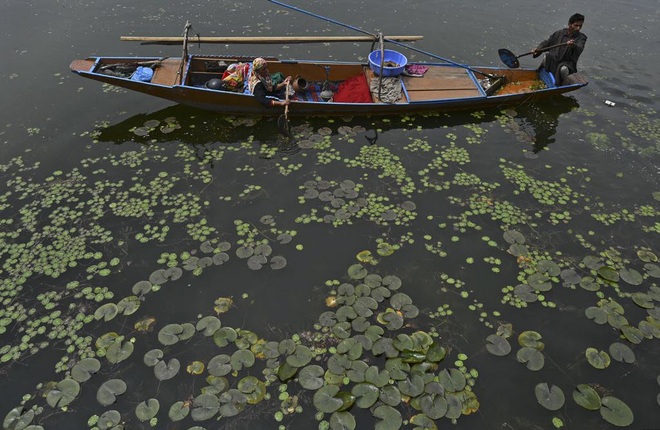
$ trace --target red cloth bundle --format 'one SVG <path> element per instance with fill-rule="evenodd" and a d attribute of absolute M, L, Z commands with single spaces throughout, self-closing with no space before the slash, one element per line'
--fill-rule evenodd
<path fill-rule="evenodd" d="M 349 78 L 340 84 L 336 93 L 333 97 L 333 102 L 356 103 L 370 103 L 373 101 L 367 80 L 364 74 L 360 74 Z"/>

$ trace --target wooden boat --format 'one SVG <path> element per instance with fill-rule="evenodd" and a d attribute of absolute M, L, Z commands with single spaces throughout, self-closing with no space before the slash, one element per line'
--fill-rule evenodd
<path fill-rule="evenodd" d="M 402 40 L 417 40 L 422 36 L 376 36 L 353 27 L 348 27 L 369 35 L 358 37 L 319 37 L 204 38 L 188 38 L 188 22 L 181 38 L 168 38 L 130 37 L 123 40 L 136 40 L 148 43 L 183 43 L 183 53 L 179 58 L 133 57 L 92 57 L 73 61 L 70 66 L 73 72 L 83 77 L 202 109 L 237 115 L 281 115 L 284 108 L 265 108 L 243 86 L 237 91 L 224 90 L 208 84 L 222 78 L 224 67 L 233 64 L 251 64 L 254 57 L 225 55 L 221 56 L 188 54 L 188 42 L 221 43 L 308 43 L 312 42 L 372 40 L 372 50 L 376 42 L 380 42 L 379 58 L 380 64 L 375 63 L 370 54 L 368 62 L 350 62 L 299 60 L 282 60 L 266 56 L 271 74 L 281 73 L 285 76 L 302 77 L 307 84 L 305 89 L 291 94 L 288 115 L 313 116 L 393 115 L 433 111 L 474 110 L 492 107 L 502 107 L 540 100 L 576 90 L 587 84 L 585 80 L 577 80 L 567 85 L 556 86 L 553 77 L 543 70 L 496 67 L 472 67 L 454 62 L 398 42 Z M 421 76 L 411 76 L 404 73 L 407 69 L 399 64 L 385 64 L 387 51 L 382 47 L 385 41 L 426 54 L 443 62 L 417 62 L 404 65 L 426 70 Z M 153 69 L 153 74 L 144 80 L 135 80 L 136 70 L 145 68 Z M 357 102 L 349 91 L 356 91 L 355 87 L 346 84 L 360 81 L 363 93 Z M 274 0 L 269 1 L 305 13 L 310 13 Z M 385 98 L 382 92 L 384 86 L 390 89 Z M 346 26 L 333 20 L 314 15 L 327 21 Z M 328 89 L 334 97 L 327 100 Z"/>

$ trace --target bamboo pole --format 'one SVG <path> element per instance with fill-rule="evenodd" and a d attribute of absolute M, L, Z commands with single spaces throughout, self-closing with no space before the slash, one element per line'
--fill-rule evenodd
<path fill-rule="evenodd" d="M 323 37 L 307 36 L 293 36 L 275 37 L 271 36 L 257 37 L 194 37 L 188 37 L 188 43 L 209 43 L 232 44 L 286 44 L 309 43 L 359 42 L 367 41 L 372 42 L 378 39 L 370 36 L 327 36 Z M 139 36 L 122 36 L 120 41 L 138 41 L 144 44 L 181 44 L 183 41 L 183 37 L 161 37 Z M 386 36 L 387 39 L 401 41 L 414 41 L 423 39 L 423 36 Z"/>

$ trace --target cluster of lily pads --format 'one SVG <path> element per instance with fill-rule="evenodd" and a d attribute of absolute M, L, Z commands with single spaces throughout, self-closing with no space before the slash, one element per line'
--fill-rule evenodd
<path fill-rule="evenodd" d="M 619 208 L 588 194 L 588 169 L 569 167 L 557 174 L 551 166 L 525 165 L 501 159 L 499 168 L 488 173 L 489 181 L 472 164 L 487 129 L 473 124 L 452 129 L 438 142 L 414 135 L 405 144 L 381 142 L 355 148 L 364 126 L 299 127 L 298 153 L 288 153 L 278 160 L 278 146 L 257 142 L 252 134 L 237 144 L 214 144 L 204 148 L 188 146 L 127 145 L 125 151 L 87 158 L 69 172 L 58 170 L 41 175 L 40 165 L 20 157 L 0 166 L 8 190 L 0 192 L 0 208 L 9 215 L 0 220 L 0 255 L 1 259 L 0 358 L 4 371 L 34 355 L 54 351 L 56 380 L 41 383 L 4 417 L 3 429 L 36 430 L 49 423 L 48 410 L 73 412 L 82 395 L 90 391 L 88 380 L 96 377 L 98 410 L 88 419 L 91 428 L 157 427 L 166 419 L 199 429 L 211 420 L 229 421 L 264 409 L 280 428 L 295 425 L 294 414 L 315 415 L 320 429 L 348 429 L 375 424 L 379 430 L 403 428 L 432 429 L 497 402 L 474 394 L 478 372 L 465 366 L 466 357 L 439 331 L 449 320 L 467 315 L 480 323 L 476 331 L 498 327 L 496 334 L 473 337 L 460 348 L 484 349 L 502 357 L 511 351 L 507 314 L 543 307 L 582 306 L 585 324 L 604 325 L 609 348 L 589 343 L 577 353 L 590 368 L 606 373 L 615 362 L 631 366 L 660 335 L 660 266 L 651 240 L 659 231 L 657 203 L 650 201 L 633 208 Z M 374 253 L 362 251 L 341 281 L 332 281 L 325 303 L 332 308 L 303 330 L 271 340 L 272 335 L 224 325 L 219 317 L 242 305 L 223 293 L 193 321 L 171 322 L 166 315 L 137 315 L 142 306 L 163 288 L 205 274 L 222 277 L 224 265 L 240 263 L 247 270 L 295 270 L 298 263 L 287 245 L 300 236 L 322 238 L 329 228 L 340 230 L 357 227 L 378 244 Z M 631 395 L 590 382 L 574 386 L 574 402 L 618 427 L 633 423 Z M 540 334 L 529 329 L 519 335 L 516 359 L 534 372 L 546 367 L 554 351 L 545 349 Z M 135 390 L 135 380 L 118 370 L 136 366 L 176 397 L 175 380 L 196 388 L 172 402 L 157 392 L 139 392 L 139 402 L 129 402 L 121 396 Z M 390 269 L 371 272 L 368 267 L 404 249 L 435 263 L 431 273 L 414 272 L 392 258 L 386 259 L 416 281 L 394 275 Z M 560 428 L 564 391 L 547 378 L 533 390 L 540 405 L 556 413 L 552 423 Z M 279 209 L 268 197 L 273 176 L 288 183 L 304 210 Z M 150 120 L 127 132 L 143 137 L 179 131 L 177 119 Z M 124 275 L 147 249 L 158 255 L 127 295 Z M 439 300 L 417 308 L 411 297 L 419 279 L 432 279 Z M 488 274 L 488 285 L 469 280 L 471 272 Z M 443 262 L 458 254 L 465 263 L 445 268 Z M 134 351 L 157 342 L 161 343 L 136 359 Z M 267 213 L 248 211 L 253 203 L 268 205 Z M 121 331 L 104 327 L 123 320 Z M 227 171 L 232 171 L 234 187 L 227 186 Z M 609 236 L 622 240 L 620 246 L 611 246 Z M 622 237 L 620 225 L 635 231 Z M 499 231 L 505 242 L 492 239 Z M 411 127 L 416 118 L 404 118 Z M 221 169 L 224 181 L 215 180 Z M 239 218 L 230 209 L 242 210 Z"/>

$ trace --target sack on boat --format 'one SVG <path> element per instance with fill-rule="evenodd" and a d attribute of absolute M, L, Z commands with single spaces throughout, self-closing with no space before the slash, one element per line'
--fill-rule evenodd
<path fill-rule="evenodd" d="M 247 71 L 249 70 L 249 63 L 234 63 L 229 66 L 223 75 L 222 80 L 225 84 L 226 90 L 231 91 L 243 92 L 243 85 L 247 75 Z"/>
<path fill-rule="evenodd" d="M 150 82 L 153 76 L 153 71 L 150 67 L 139 66 L 133 74 L 130 79 L 136 81 L 146 82 Z"/>

